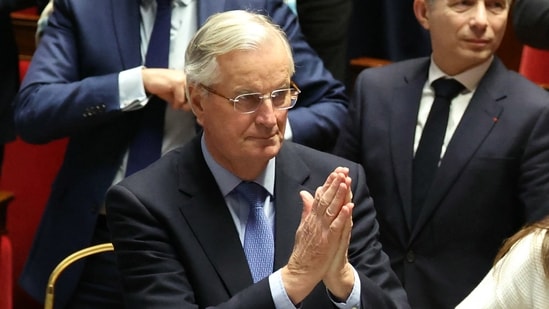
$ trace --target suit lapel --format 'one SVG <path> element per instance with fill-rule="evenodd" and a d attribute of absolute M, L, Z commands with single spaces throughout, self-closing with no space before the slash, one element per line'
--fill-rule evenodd
<path fill-rule="evenodd" d="M 391 101 L 392 115 L 390 122 L 390 132 L 391 156 L 393 163 L 395 177 L 399 192 L 408 229 L 411 230 L 412 222 L 411 206 L 412 194 L 411 190 L 412 186 L 412 171 L 413 149 L 415 129 L 417 121 L 417 117 L 423 86 L 427 77 L 428 64 L 428 60 L 419 67 L 418 71 L 411 74 L 403 78 L 404 83 L 393 90 L 394 95 Z"/>
<path fill-rule="evenodd" d="M 183 196 L 183 201 L 180 208 L 186 224 L 188 224 L 231 295 L 237 293 L 253 283 L 251 275 L 241 243 L 228 208 L 215 180 L 202 156 L 200 144 L 200 137 L 192 139 L 192 152 L 186 151 L 184 162 L 193 162 L 180 166 L 179 170 L 180 180 L 180 190 Z"/>
<path fill-rule="evenodd" d="M 217 185 L 202 156 L 200 145 L 200 137 L 191 140 L 187 148 L 193 151 L 184 151 L 184 162 L 193 162 L 183 165 L 179 164 L 179 188 L 182 196 L 181 209 L 183 224 L 188 224 L 232 296 L 253 283 L 251 275 L 244 252 L 231 216 L 224 199 Z M 288 141 L 282 148 L 276 160 L 275 185 L 275 197 L 274 204 L 276 209 L 275 222 L 275 270 L 286 264 L 293 249 L 295 234 L 301 218 L 302 204 L 299 194 L 299 190 L 312 190 L 304 187 L 304 183 L 309 177 L 309 170 L 307 166 L 295 151 L 292 145 Z M 223 241 L 218 240 L 223 234 Z"/>
<path fill-rule="evenodd" d="M 140 44 L 140 23 L 141 19 L 140 12 L 140 0 L 125 1 L 115 0 L 111 0 L 112 14 L 110 17 L 118 44 L 119 50 L 120 60 L 124 69 L 142 65 L 142 60 Z"/>
<path fill-rule="evenodd" d="M 302 203 L 299 193 L 300 190 L 306 190 L 311 192 L 311 190 L 303 186 L 304 182 L 309 178 L 309 170 L 289 142 L 285 142 L 276 160 L 275 193 L 276 198 L 275 203 L 276 214 L 275 219 L 275 253 L 274 268 L 278 269 L 287 263 L 292 252 L 295 239 L 295 232 L 299 225 L 301 219 Z"/>
<path fill-rule="evenodd" d="M 427 198 L 424 206 L 416 224 L 412 237 L 418 234 L 422 227 L 429 219 L 435 210 L 441 205 L 444 198 L 461 173 L 489 134 L 503 111 L 502 103 L 506 98 L 505 83 L 506 69 L 500 61 L 496 58 L 484 77 L 480 82 L 450 142 L 434 180 L 434 185 Z"/>

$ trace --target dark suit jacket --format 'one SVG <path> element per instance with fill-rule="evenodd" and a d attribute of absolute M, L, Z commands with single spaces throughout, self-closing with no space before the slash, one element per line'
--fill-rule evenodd
<path fill-rule="evenodd" d="M 523 43 L 530 45 L 536 48 L 549 49 L 549 2 L 545 0 L 516 0 L 514 6 L 512 16 L 514 29 L 517 36 Z"/>
<path fill-rule="evenodd" d="M 317 52 L 327 68 L 336 79 L 345 82 L 348 65 L 347 48 L 348 43 L 349 23 L 352 11 L 352 0 L 297 0 L 296 5 L 299 21 L 302 31 L 312 48 Z"/>
<path fill-rule="evenodd" d="M 358 78 L 349 112 L 351 122 L 342 132 L 336 152 L 364 165 L 379 221 L 381 241 L 394 269 L 407 291 L 412 308 L 452 308 L 474 288 L 488 271 L 503 240 L 514 233 L 523 223 L 539 219 L 549 212 L 549 94 L 514 72 L 508 71 L 497 57 L 481 81 L 455 132 L 443 158 L 430 192 L 417 222 L 411 223 L 412 169 L 414 133 L 422 90 L 428 74 L 429 58 L 421 58 L 380 68 L 363 71 Z"/>
<path fill-rule="evenodd" d="M 349 30 L 349 49 L 348 53 L 350 58 L 365 56 L 382 58 L 397 61 L 430 55 L 431 47 L 429 33 L 418 23 L 413 11 L 413 0 L 353 0 L 353 10 Z"/>
<path fill-rule="evenodd" d="M 89 245 L 99 210 L 135 128 L 131 123 L 132 113 L 122 112 L 119 105 L 118 72 L 141 65 L 139 0 L 61 0 L 55 2 L 55 9 L 33 58 L 16 100 L 15 113 L 16 126 L 23 139 L 32 143 L 45 143 L 59 138 L 70 137 L 63 164 L 57 177 L 20 282 L 25 289 L 37 299 L 43 299 L 46 282 L 50 272 L 60 260 L 75 251 Z M 297 106 L 289 114 L 295 141 L 321 148 L 332 146 L 346 112 L 346 99 L 343 85 L 332 79 L 301 35 L 295 15 L 281 1 L 263 0 L 200 0 L 198 4 L 198 27 L 213 13 L 229 10 L 246 8 L 265 12 L 286 31 L 293 48 L 297 71 L 294 79 L 302 90 Z M 56 288 L 57 299 L 65 299 L 77 280 L 81 267 L 75 265 L 63 276 L 65 281 Z"/>
<path fill-rule="evenodd" d="M 221 192 L 202 155 L 199 136 L 184 147 L 169 153 L 148 168 L 126 179 L 109 191 L 107 198 L 107 217 L 124 283 L 127 308 L 189 308 L 215 306 L 223 308 L 274 308 L 267 278 L 254 285 L 236 229 Z M 362 308 L 408 308 L 405 294 L 389 265 L 388 259 L 377 240 L 378 227 L 372 202 L 369 196 L 362 167 L 354 163 L 286 141 L 276 160 L 275 192 L 274 196 L 276 213 L 275 226 L 275 270 L 287 263 L 294 244 L 295 233 L 300 221 L 302 209 L 299 190 L 313 191 L 323 184 L 329 173 L 337 166 L 348 166 L 352 177 L 355 206 L 353 232 L 348 257 L 358 271 L 362 285 Z M 324 287 L 319 285 L 303 303 L 303 308 L 332 308 Z"/>

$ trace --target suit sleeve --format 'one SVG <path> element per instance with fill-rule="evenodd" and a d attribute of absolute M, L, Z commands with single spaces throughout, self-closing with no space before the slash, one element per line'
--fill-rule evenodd
<path fill-rule="evenodd" d="M 114 40 L 106 36 L 112 36 L 112 30 L 108 33 L 97 33 L 104 31 L 97 25 L 97 30 L 87 28 L 94 15 L 84 16 L 74 14 L 75 10 L 68 5 L 68 0 L 55 1 L 56 7 L 49 20 L 49 24 L 38 46 L 14 104 L 16 130 L 25 141 L 32 143 L 46 143 L 55 139 L 66 137 L 84 130 L 91 130 L 122 114 L 119 104 L 118 83 L 118 72 L 122 71 L 121 63 L 113 61 L 114 51 L 109 53 L 107 43 Z M 96 52 L 84 44 L 94 44 L 96 49 L 101 47 L 106 49 Z M 90 3 L 81 2 L 80 12 L 87 10 Z M 106 43 L 96 40 L 99 35 L 105 37 Z M 104 58 L 98 59 L 100 53 Z"/>
<path fill-rule="evenodd" d="M 348 99 L 346 95 L 344 85 L 333 77 L 324 66 L 322 61 L 315 52 L 307 43 L 301 31 L 296 17 L 287 6 L 280 1 L 269 1 L 273 5 L 270 9 L 269 15 L 286 33 L 292 47 L 295 64 L 296 72 L 293 78 L 302 91 L 298 99 L 297 104 L 289 113 L 289 118 L 293 133 L 293 141 L 305 145 L 322 150 L 329 150 L 333 148 L 340 129 L 344 122 L 347 109 Z"/>
<path fill-rule="evenodd" d="M 513 24 L 517 37 L 524 43 L 533 47 L 543 49 L 549 49 L 549 1 L 543 0 L 519 0 L 515 2 L 512 15 Z"/>
<path fill-rule="evenodd" d="M 376 219 L 376 212 L 366 184 L 366 178 L 363 169 L 360 165 L 356 165 L 355 172 L 351 177 L 353 180 L 353 198 L 355 205 L 353 212 L 353 231 L 350 244 L 348 257 L 350 262 L 355 268 L 359 274 L 361 282 L 361 308 L 409 308 L 409 306 L 406 294 L 396 275 L 391 268 L 389 259 L 385 252 L 382 251 L 382 247 L 379 241 L 379 226 Z"/>

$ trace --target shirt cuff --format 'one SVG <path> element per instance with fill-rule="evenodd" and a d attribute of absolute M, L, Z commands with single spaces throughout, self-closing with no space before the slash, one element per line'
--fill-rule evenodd
<path fill-rule="evenodd" d="M 288 296 L 285 290 L 282 279 L 281 274 L 281 270 L 279 270 L 269 276 L 269 282 L 271 293 L 276 309 L 292 309 L 301 308 L 301 306 L 296 307 L 291 301 Z M 345 302 L 341 303 L 336 301 L 331 295 L 331 294 L 327 289 L 327 293 L 330 299 L 338 308 L 345 309 L 360 309 L 360 297 L 361 285 L 359 276 L 356 270 L 353 267 L 353 272 L 355 280 L 351 293 Z"/>
<path fill-rule="evenodd" d="M 285 290 L 281 275 L 280 269 L 269 276 L 269 282 L 271 293 L 273 300 L 276 309 L 292 309 L 301 308 L 295 306 L 289 298 Z"/>
<path fill-rule="evenodd" d="M 119 88 L 120 106 L 121 110 L 126 111 L 130 111 L 139 109 L 144 107 L 147 103 L 149 99 L 146 94 L 143 84 L 142 76 L 141 71 L 143 69 L 143 65 L 138 67 L 120 72 L 118 78 Z"/>

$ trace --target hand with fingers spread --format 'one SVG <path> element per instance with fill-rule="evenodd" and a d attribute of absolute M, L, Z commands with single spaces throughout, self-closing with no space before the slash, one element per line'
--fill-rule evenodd
<path fill-rule="evenodd" d="M 166 101 L 168 105 L 177 110 L 181 110 L 190 111 L 191 109 L 189 104 L 187 104 L 185 89 L 186 83 L 186 76 L 184 72 L 180 70 L 149 68 L 143 68 L 142 73 L 142 77 L 145 90 L 148 94 L 155 95 Z"/>
<path fill-rule="evenodd" d="M 334 296 L 343 299 L 347 298 L 354 284 L 354 276 L 346 257 L 352 226 L 352 209 L 350 185 L 351 181 L 347 168 L 337 167 L 329 176 L 323 186 L 317 189 L 314 198 L 306 191 L 301 191 L 301 197 L 303 201 L 303 211 L 300 225 L 296 233 L 295 245 L 288 264 L 284 268 L 282 274 L 286 289 L 291 300 L 295 303 L 299 303 L 322 280 Z"/>

